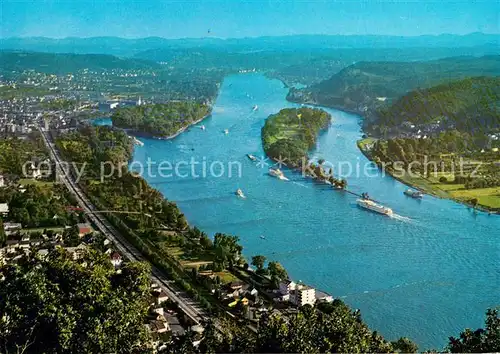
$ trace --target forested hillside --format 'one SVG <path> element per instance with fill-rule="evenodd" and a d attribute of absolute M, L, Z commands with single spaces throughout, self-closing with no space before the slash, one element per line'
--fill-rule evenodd
<path fill-rule="evenodd" d="M 439 85 L 425 90 L 415 90 L 397 100 L 393 105 L 379 110 L 377 114 L 379 118 L 376 124 L 382 127 L 394 127 L 408 121 L 416 125 L 433 124 L 442 130 L 449 129 L 456 129 L 471 132 L 480 131 L 487 132 L 500 126 L 500 77 L 476 77 Z"/>
<path fill-rule="evenodd" d="M 359 62 L 344 69 L 329 79 L 305 89 L 291 89 L 287 98 L 292 101 L 299 102 L 308 102 L 347 109 L 361 113 L 387 105 L 406 94 L 411 90 L 428 88 L 440 84 L 475 76 L 500 76 L 500 56 L 485 56 L 480 58 L 472 57 L 458 57 L 422 62 Z"/>

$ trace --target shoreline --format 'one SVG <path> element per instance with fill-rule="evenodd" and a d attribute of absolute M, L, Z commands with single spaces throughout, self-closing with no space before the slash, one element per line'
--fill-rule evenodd
<path fill-rule="evenodd" d="M 210 113 L 197 120 L 190 123 L 185 126 L 180 128 L 174 133 L 165 137 L 163 136 L 153 135 L 155 134 L 140 131 L 133 129 L 116 126 L 113 125 L 114 128 L 121 129 L 131 135 L 138 137 L 150 139 L 161 140 L 170 140 L 175 138 L 189 128 L 201 122 L 206 119 L 212 115 L 211 111 Z"/>
<path fill-rule="evenodd" d="M 451 200 L 457 203 L 476 210 L 489 214 L 500 215 L 500 210 L 493 209 L 482 205 L 473 206 L 466 201 L 455 198 L 447 192 L 443 190 L 443 195 L 440 195 L 435 191 L 431 189 L 426 189 L 413 184 L 409 181 L 400 177 L 393 175 L 390 170 L 386 170 L 387 174 L 399 182 L 407 186 L 420 191 L 425 194 L 430 195 L 436 198 L 442 199 L 446 199 Z M 354 110 L 339 106 L 326 105 L 322 105 L 317 103 L 311 102 L 304 102 L 301 104 L 307 105 L 311 105 L 317 107 L 324 107 L 336 109 L 345 112 L 353 114 L 360 116 L 363 120 L 367 118 L 361 112 Z M 374 162 L 371 157 L 369 153 L 361 147 L 359 143 L 362 139 L 356 142 L 357 147 L 360 151 L 369 161 Z M 287 94 L 286 100 L 290 102 L 300 104 L 300 102 L 289 100 Z M 369 137 L 362 127 L 362 124 L 360 124 L 362 133 Z"/>
<path fill-rule="evenodd" d="M 478 210 L 485 213 L 496 215 L 500 215 L 500 211 L 491 209 L 482 205 L 478 205 L 475 207 L 463 200 L 455 198 L 450 195 L 446 191 L 442 191 L 446 196 L 438 195 L 435 191 L 422 188 L 413 184 L 409 181 L 395 175 L 390 172 L 392 171 L 385 169 L 386 173 L 393 178 L 399 182 L 405 185 L 421 192 L 439 199 L 445 199 L 453 201 L 457 203 L 473 209 Z M 357 140 L 356 144 L 358 148 L 365 157 L 371 162 L 375 163 L 372 159 L 369 153 L 361 147 L 359 143 L 362 140 Z M 376 166 L 380 169 L 378 165 Z"/>

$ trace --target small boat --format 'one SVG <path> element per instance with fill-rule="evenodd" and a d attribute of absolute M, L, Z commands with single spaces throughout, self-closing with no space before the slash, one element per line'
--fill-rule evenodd
<path fill-rule="evenodd" d="M 384 215 L 391 216 L 393 215 L 393 211 L 389 208 L 376 203 L 374 201 L 367 199 L 358 199 L 357 202 L 358 206 L 359 206 L 363 208 L 374 212 L 380 214 Z"/>
<path fill-rule="evenodd" d="M 255 156 L 251 154 L 247 154 L 247 156 L 250 160 L 255 161 L 257 160 L 257 156 L 256 158 Z"/>
<path fill-rule="evenodd" d="M 412 189 L 408 189 L 404 191 L 404 194 L 409 197 L 417 199 L 421 199 L 423 198 L 423 194 L 419 191 L 411 190 Z"/>
<path fill-rule="evenodd" d="M 128 136 L 132 139 L 132 142 L 136 145 L 140 146 L 144 146 L 144 143 L 135 137 L 133 135 L 132 137 Z"/>
<path fill-rule="evenodd" d="M 265 236 L 264 235 L 260 235 L 261 240 L 262 239 L 265 239 Z"/>
<path fill-rule="evenodd" d="M 247 197 L 245 196 L 241 189 L 237 189 L 237 191 L 235 193 L 238 197 L 245 198 Z"/>
<path fill-rule="evenodd" d="M 205 130 L 206 129 L 204 125 L 201 125 L 200 128 L 201 130 Z"/>
<path fill-rule="evenodd" d="M 256 104 L 252 109 L 253 111 L 257 111 L 258 110 L 258 106 Z"/>
<path fill-rule="evenodd" d="M 278 168 L 274 169 L 273 168 L 269 169 L 269 175 L 270 175 L 277 178 L 281 180 L 286 180 L 286 181 L 290 180 L 288 178 L 284 176 L 283 172 Z"/>
<path fill-rule="evenodd" d="M 226 134 L 229 134 L 229 130 L 228 129 L 224 129 L 223 133 L 224 131 L 224 134 L 228 135 Z"/>

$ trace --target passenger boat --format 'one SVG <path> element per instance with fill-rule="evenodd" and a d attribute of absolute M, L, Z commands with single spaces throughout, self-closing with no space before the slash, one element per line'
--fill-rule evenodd
<path fill-rule="evenodd" d="M 283 172 L 278 168 L 274 169 L 272 168 L 268 170 L 270 175 L 279 179 L 288 181 L 289 180 L 288 178 L 284 176 Z"/>
<path fill-rule="evenodd" d="M 241 189 L 237 189 L 236 193 L 235 193 L 238 197 L 245 198 L 246 198 L 246 197 L 242 191 Z"/>
<path fill-rule="evenodd" d="M 412 189 L 407 189 L 404 193 L 405 195 L 410 197 L 413 198 L 417 199 L 421 199 L 423 198 L 423 194 L 419 191 L 411 190 Z"/>
<path fill-rule="evenodd" d="M 258 159 L 253 155 L 251 154 L 247 154 L 247 156 L 250 160 L 255 161 Z"/>
<path fill-rule="evenodd" d="M 384 215 L 391 216 L 393 215 L 393 211 L 389 208 L 376 203 L 374 201 L 367 199 L 358 199 L 357 202 L 358 206 L 359 206 L 365 209 Z"/>

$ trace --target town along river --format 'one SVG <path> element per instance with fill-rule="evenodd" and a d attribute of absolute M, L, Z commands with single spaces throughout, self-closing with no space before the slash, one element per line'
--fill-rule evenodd
<path fill-rule="evenodd" d="M 372 168 L 364 173 L 367 160 L 357 148 L 356 141 L 361 135 L 358 116 L 327 108 L 333 118 L 332 126 L 319 137 L 317 147 L 311 154 L 314 158 L 323 158 L 337 166 L 340 161 L 352 164 L 354 176 L 348 177 L 349 190 L 358 193 L 366 192 L 404 218 L 389 218 L 357 208 L 355 196 L 318 183 L 285 169 L 289 181 L 281 181 L 268 175 L 268 165 L 250 161 L 245 155 L 250 153 L 260 158 L 263 154 L 260 135 L 265 118 L 283 108 L 297 106 L 285 100 L 287 90 L 280 81 L 268 79 L 258 73 L 228 76 L 222 86 L 211 117 L 172 140 L 141 139 L 145 146 L 136 146 L 134 160 L 146 165 L 148 159 L 158 164 L 165 160 L 162 178 L 152 166 L 152 175 L 144 175 L 148 182 L 163 193 L 168 199 L 176 202 L 191 224 L 210 234 L 220 232 L 239 235 L 247 258 L 260 253 L 283 264 L 293 279 L 299 280 L 339 297 L 352 307 L 360 309 L 363 317 L 369 325 L 390 340 L 405 335 L 414 340 L 422 350 L 431 348 L 442 349 L 450 335 L 456 335 L 466 327 L 476 328 L 483 325 L 486 308 L 499 305 L 500 272 L 498 262 L 500 251 L 500 216 L 476 213 L 453 201 L 437 199 L 427 195 L 420 201 L 403 196 L 406 186 Z M 235 197 L 235 191 L 240 187 L 247 199 Z M 170 177 L 177 163 L 178 176 Z M 193 169 L 190 164 L 191 158 L 198 163 Z M 238 162 L 241 167 L 241 177 L 238 176 Z M 354 171 L 359 163 L 359 177 Z"/>

